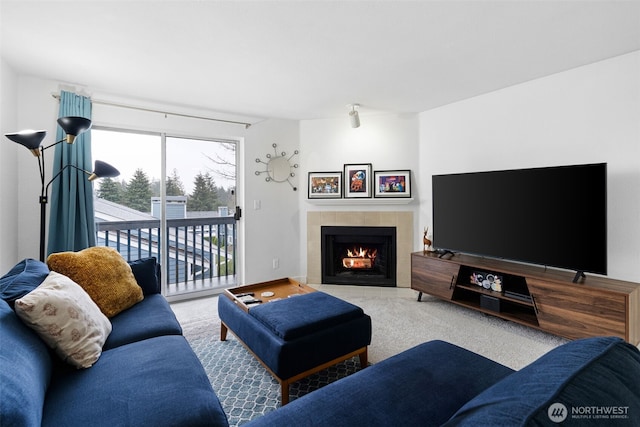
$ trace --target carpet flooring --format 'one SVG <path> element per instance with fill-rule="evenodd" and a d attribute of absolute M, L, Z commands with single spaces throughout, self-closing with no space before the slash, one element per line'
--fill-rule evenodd
<path fill-rule="evenodd" d="M 418 303 L 417 292 L 410 289 L 333 285 L 315 285 L 316 288 L 359 306 L 372 318 L 373 334 L 368 356 L 371 363 L 376 363 L 423 342 L 436 339 L 445 340 L 480 354 L 514 369 L 520 369 L 567 340 L 536 330 L 461 307 L 426 295 Z M 217 296 L 195 300 L 172 303 L 172 307 L 183 328 L 185 336 L 200 359 L 233 427 L 280 407 L 279 385 L 231 333 L 225 342 L 220 341 L 220 321 L 217 315 Z M 359 359 L 355 358 L 290 386 L 292 400 L 322 386 L 359 370 Z"/>

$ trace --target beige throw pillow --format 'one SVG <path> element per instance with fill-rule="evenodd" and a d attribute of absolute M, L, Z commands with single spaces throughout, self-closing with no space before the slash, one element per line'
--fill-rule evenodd
<path fill-rule="evenodd" d="M 78 368 L 90 368 L 101 356 L 103 346 L 112 329 L 111 323 L 89 296 L 80 286 L 67 277 L 56 272 L 50 272 L 42 284 L 15 302 L 15 313 L 30 327 L 66 362 Z"/>

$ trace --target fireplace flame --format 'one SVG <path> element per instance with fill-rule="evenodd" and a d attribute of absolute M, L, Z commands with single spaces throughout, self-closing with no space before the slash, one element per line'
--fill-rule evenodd
<path fill-rule="evenodd" d="M 344 268 L 351 269 L 368 269 L 373 268 L 374 262 L 377 255 L 377 249 L 371 249 L 360 247 L 360 248 L 347 249 L 347 256 L 342 259 L 342 263 Z"/>
<path fill-rule="evenodd" d="M 349 249 L 347 251 L 347 255 L 348 257 L 359 258 L 364 258 L 375 259 L 377 254 L 377 250 L 376 249 L 370 250 L 372 249 L 364 248 L 361 247 L 357 249 L 354 248 L 353 250 Z"/>

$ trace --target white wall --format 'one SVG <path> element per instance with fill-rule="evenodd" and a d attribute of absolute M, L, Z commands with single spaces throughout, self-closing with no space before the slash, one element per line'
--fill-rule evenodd
<path fill-rule="evenodd" d="M 0 144 L 0 276 L 15 264 L 15 256 L 18 244 L 17 232 L 18 218 L 18 206 L 17 202 L 19 182 L 16 180 L 17 166 L 16 162 L 18 151 L 23 149 L 16 144 L 5 138 L 4 134 L 16 131 L 17 119 L 17 76 L 1 57 L 0 60 L 0 133 L 2 140 Z"/>
<path fill-rule="evenodd" d="M 165 132 L 176 136 L 233 138 L 240 140 L 240 151 L 238 202 L 244 213 L 240 223 L 240 238 L 245 238 L 245 245 L 240 250 L 240 279 L 244 284 L 281 277 L 295 276 L 299 274 L 299 240 L 297 222 L 297 200 L 288 185 L 264 183 L 264 178 L 255 176 L 255 158 L 270 152 L 272 143 L 276 142 L 287 151 L 298 149 L 298 125 L 296 121 L 276 120 L 265 120 L 245 130 L 244 126 L 141 111 L 93 103 L 93 125 L 144 131 Z M 37 199 L 40 189 L 36 165 L 33 156 L 24 148 L 17 155 L 19 170 L 17 176 L 18 182 L 23 182 L 18 197 L 17 251 L 11 250 L 9 267 L 24 257 L 37 257 L 39 241 L 39 213 Z M 55 135 L 58 102 L 50 94 L 74 89 L 56 82 L 22 76 L 18 78 L 18 90 L 19 106 L 15 125 L 18 130 L 26 128 L 45 129 L 49 132 L 45 142 L 53 142 L 50 135 Z M 213 112 L 190 110 L 173 106 L 156 104 L 143 104 L 136 100 L 111 97 L 107 94 L 91 93 L 92 98 L 167 111 L 242 121 L 251 118 L 235 117 Z M 252 212 L 245 200 L 262 199 L 262 211 Z M 276 271 L 272 267 L 272 258 L 275 254 L 280 258 L 280 266 Z M 78 93 L 91 91 L 86 88 L 80 88 Z M 52 159 L 52 154 L 47 157 L 48 164 Z"/>
<path fill-rule="evenodd" d="M 288 183 L 266 182 L 264 173 L 257 177 L 255 171 L 264 171 L 264 165 L 256 163 L 256 157 L 266 161 L 266 154 L 274 154 L 272 143 L 277 143 L 278 152 L 284 151 L 290 156 L 295 150 L 299 150 L 299 129 L 297 121 L 275 119 L 258 123 L 247 130 L 245 139 L 244 204 L 243 214 L 245 218 L 245 262 L 247 266 L 245 283 L 253 283 L 281 278 L 300 276 L 300 241 L 299 208 L 297 194 Z M 299 175 L 292 179 L 293 184 L 299 188 L 304 181 Z M 274 268 L 273 259 L 278 259 L 279 267 Z M 298 162 L 300 158 L 294 157 L 291 162 Z M 259 203 L 259 209 L 254 209 L 255 205 Z"/>
<path fill-rule="evenodd" d="M 318 120 L 305 120 L 300 122 L 300 148 L 301 152 L 299 201 L 300 205 L 300 225 L 301 271 L 306 273 L 306 219 L 308 211 L 414 211 L 415 242 L 422 234 L 422 227 L 427 224 L 417 215 L 419 203 L 419 187 L 422 181 L 418 155 L 418 114 L 361 114 L 361 128 L 351 129 L 346 110 L 343 118 Z M 346 199 L 320 200 L 309 201 L 307 181 L 309 172 L 321 172 L 342 171 L 344 164 L 350 163 L 371 163 L 373 170 L 408 169 L 413 171 L 412 184 L 413 202 L 390 205 L 375 199 L 360 200 Z"/>
<path fill-rule="evenodd" d="M 18 168 L 16 176 L 19 184 L 18 199 L 18 214 L 17 218 L 18 248 L 15 262 L 25 258 L 33 258 L 38 259 L 39 245 L 40 207 L 38 200 L 41 189 L 36 158 L 26 149 L 18 145 L 19 151 L 16 156 Z M 56 89 L 52 82 L 19 76 L 17 87 L 18 100 L 17 105 L 17 121 L 15 131 L 24 129 L 47 130 L 47 137 L 42 141 L 45 145 L 55 142 L 58 103 L 50 94 Z M 54 152 L 50 149 L 46 154 L 46 168 L 49 179 Z"/>
<path fill-rule="evenodd" d="M 420 163 L 423 167 L 418 189 L 422 200 L 421 217 L 430 219 L 431 207 L 431 185 L 430 178 L 432 174 L 601 162 L 608 162 L 608 269 L 610 277 L 640 282 L 638 263 L 640 256 L 640 51 L 629 54 L 554 75 L 425 112 L 420 114 Z M 583 200 L 580 208 L 589 209 L 589 200 Z"/>

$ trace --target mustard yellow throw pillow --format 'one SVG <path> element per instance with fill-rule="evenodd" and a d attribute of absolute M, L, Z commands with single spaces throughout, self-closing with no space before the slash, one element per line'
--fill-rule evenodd
<path fill-rule="evenodd" d="M 110 318 L 135 304 L 143 299 L 142 289 L 137 283 L 130 267 L 126 261 L 115 249 L 107 247 L 92 247 L 76 252 L 65 252 L 53 253 L 48 257 L 47 262 L 49 269 L 62 274 L 70 278 L 84 289 L 105 315 Z"/>
<path fill-rule="evenodd" d="M 19 318 L 32 329 L 66 362 L 78 368 L 90 368 L 101 356 L 103 346 L 112 329 L 111 323 L 85 291 L 80 286 L 64 275 L 51 271 L 42 284 L 15 302 L 15 311 Z"/>

